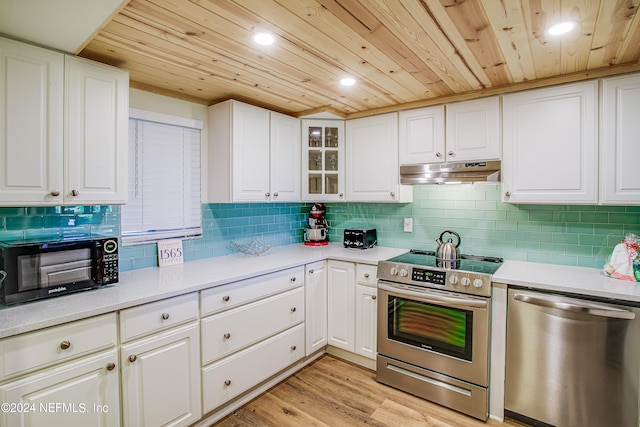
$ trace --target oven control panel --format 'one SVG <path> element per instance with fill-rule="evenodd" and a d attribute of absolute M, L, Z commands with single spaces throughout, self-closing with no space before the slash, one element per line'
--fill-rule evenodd
<path fill-rule="evenodd" d="M 381 261 L 378 265 L 377 275 L 379 280 L 400 283 L 410 285 L 434 288 L 467 294 L 473 295 L 491 297 L 491 275 L 482 273 L 462 270 L 453 270 L 434 267 L 421 267 L 408 264 Z"/>
<path fill-rule="evenodd" d="M 442 271 L 436 271 L 428 269 L 412 268 L 412 280 L 418 282 L 431 283 L 439 285 L 445 285 L 446 273 Z"/>

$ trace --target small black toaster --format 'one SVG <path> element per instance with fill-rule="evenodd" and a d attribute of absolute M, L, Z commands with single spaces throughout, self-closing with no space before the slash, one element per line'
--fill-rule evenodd
<path fill-rule="evenodd" d="M 367 249 L 373 247 L 377 245 L 377 230 L 374 228 L 367 229 L 344 229 L 343 244 L 345 248 L 350 248 Z"/>

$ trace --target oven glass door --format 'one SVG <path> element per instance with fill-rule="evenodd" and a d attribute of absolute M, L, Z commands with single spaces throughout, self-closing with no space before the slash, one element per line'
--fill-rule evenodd
<path fill-rule="evenodd" d="M 439 290 L 400 285 L 378 281 L 378 337 L 377 346 L 378 354 L 481 386 L 487 386 L 488 382 L 489 327 L 490 317 L 490 298 L 479 297 Z"/>
<path fill-rule="evenodd" d="M 468 361 L 472 360 L 473 311 L 467 309 L 453 308 L 429 302 L 419 301 L 401 296 L 390 296 L 388 302 L 388 331 L 387 335 L 389 339 Z"/>

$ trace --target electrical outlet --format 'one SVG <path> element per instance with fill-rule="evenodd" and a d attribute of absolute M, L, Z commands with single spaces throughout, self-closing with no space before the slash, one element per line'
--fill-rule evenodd
<path fill-rule="evenodd" d="M 404 232 L 408 233 L 412 233 L 413 229 L 413 219 L 411 218 L 404 218 Z"/>

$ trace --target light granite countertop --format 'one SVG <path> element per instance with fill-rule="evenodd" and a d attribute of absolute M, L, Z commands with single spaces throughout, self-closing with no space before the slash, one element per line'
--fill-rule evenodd
<path fill-rule="evenodd" d="M 627 281 L 605 276 L 600 269 L 580 267 L 506 260 L 493 276 L 493 282 L 526 287 L 533 289 L 555 292 L 560 292 L 636 303 L 640 303 L 640 282 Z"/>
<path fill-rule="evenodd" d="M 327 259 L 331 259 L 370 264 L 402 254 L 408 250 L 383 247 L 376 247 L 364 250 L 356 249 L 345 249 L 340 243 L 332 243 L 323 247 L 311 247 L 300 244 L 273 248 L 260 256 L 236 254 L 188 262 L 172 266 L 149 268 L 120 273 L 119 283 L 90 291 L 81 292 L 0 309 L 0 338 L 6 337 L 123 309 L 138 305 L 226 284 L 240 280 Z"/>
<path fill-rule="evenodd" d="M 236 254 L 188 262 L 173 266 L 148 268 L 121 273 L 119 283 L 95 290 L 77 293 L 0 309 L 0 338 L 6 337 L 106 313 L 230 283 L 248 278 L 327 259 L 333 259 L 359 263 L 372 264 L 405 253 L 406 249 L 379 247 L 364 250 L 343 248 L 340 243 L 332 243 L 324 247 L 311 247 L 300 244 L 273 248 L 260 256 Z M 494 282 L 527 287 L 540 290 L 570 293 L 625 301 L 640 302 L 640 283 L 623 281 L 603 276 L 599 269 L 544 264 L 507 260 L 492 277 Z"/>

